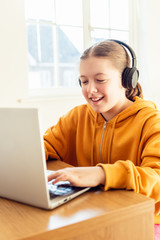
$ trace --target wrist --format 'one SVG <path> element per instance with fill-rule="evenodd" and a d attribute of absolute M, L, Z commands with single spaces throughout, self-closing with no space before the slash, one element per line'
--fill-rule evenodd
<path fill-rule="evenodd" d="M 105 185 L 105 178 L 106 180 L 105 172 L 103 168 L 104 167 L 98 166 L 97 167 L 97 168 L 99 172 L 99 185 Z"/>

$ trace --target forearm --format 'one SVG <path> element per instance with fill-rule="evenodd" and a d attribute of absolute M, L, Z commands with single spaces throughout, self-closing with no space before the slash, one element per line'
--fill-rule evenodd
<path fill-rule="evenodd" d="M 94 166 L 96 167 L 79 167 L 60 169 L 62 170 L 57 171 L 49 176 L 48 179 L 50 182 L 53 178 L 54 179 L 54 183 L 56 183 L 60 181 L 69 181 L 72 185 L 82 187 L 94 187 L 99 185 L 103 185 L 105 182 L 105 174 L 104 169 L 98 166 Z"/>

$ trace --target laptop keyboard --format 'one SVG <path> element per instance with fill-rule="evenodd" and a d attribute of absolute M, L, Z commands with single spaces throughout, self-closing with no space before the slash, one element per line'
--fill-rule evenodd
<path fill-rule="evenodd" d="M 62 181 L 58 183 L 54 184 L 53 185 L 51 180 L 49 183 L 48 181 L 48 187 L 50 195 L 51 200 L 52 199 L 60 196 L 66 196 L 78 191 L 84 188 L 81 187 L 76 187 L 71 185 L 70 182 L 66 181 Z M 47 173 L 48 175 L 52 172 L 49 170 L 47 170 Z"/>
<path fill-rule="evenodd" d="M 63 183 L 59 183 L 54 185 L 52 183 L 48 183 L 48 186 L 51 199 L 52 199 L 59 196 L 66 196 L 72 194 L 72 193 L 80 190 L 81 189 L 83 188 L 73 186 L 69 185 L 71 184 L 67 182 L 65 183 L 64 181 Z"/>
<path fill-rule="evenodd" d="M 67 195 L 73 192 L 73 191 L 72 187 L 67 183 L 67 184 L 62 183 L 64 184 L 58 184 L 54 185 L 51 183 L 52 184 L 48 184 L 48 186 L 51 198 L 52 197 L 60 196 L 65 195 Z"/>

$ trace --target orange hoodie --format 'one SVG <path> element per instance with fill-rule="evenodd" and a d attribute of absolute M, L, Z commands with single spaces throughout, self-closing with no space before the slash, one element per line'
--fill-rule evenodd
<path fill-rule="evenodd" d="M 133 190 L 136 192 L 141 193 L 155 200 L 155 211 L 156 215 L 160 214 L 160 113 L 156 108 L 154 103 L 135 97 L 134 102 L 130 107 L 121 112 L 108 122 L 107 123 L 101 114 L 97 113 L 87 104 L 75 107 L 66 115 L 60 118 L 57 124 L 47 130 L 44 136 L 44 139 L 46 158 L 59 159 L 75 166 L 90 166 L 101 165 L 105 171 L 106 179 L 104 189 L 105 191 L 111 188 Z M 160 223 L 159 216 L 155 221 Z"/>

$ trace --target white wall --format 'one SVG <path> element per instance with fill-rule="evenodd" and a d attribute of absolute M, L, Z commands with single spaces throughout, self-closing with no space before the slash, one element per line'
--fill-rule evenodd
<path fill-rule="evenodd" d="M 15 104 L 18 98 L 26 95 L 27 81 L 27 69 L 26 48 L 26 44 L 24 23 L 23 4 L 23 0 L 5 0 L 7 1 L 0 0 L 0 106 L 11 104 Z"/>
<path fill-rule="evenodd" d="M 27 45 L 26 40 L 24 12 L 23 0 L 0 0 L 0 106 L 31 106 L 40 108 L 43 122 L 43 128 L 45 129 L 56 122 L 61 115 L 65 113 L 74 106 L 83 103 L 84 101 L 83 97 L 69 98 L 46 99 L 43 101 L 29 100 L 24 100 L 22 99 L 27 99 L 27 88 L 28 84 L 27 77 Z M 139 67 L 141 75 L 140 76 L 140 82 L 143 82 L 145 97 L 154 100 L 157 104 L 159 108 L 160 104 L 160 69 L 159 65 L 160 51 L 160 32 L 159 28 L 160 16 L 159 12 L 160 6 L 160 1 L 154 0 L 139 0 L 138 2 L 143 4 L 138 5 L 142 8 L 138 22 L 139 29 L 137 37 L 139 39 L 140 49 Z M 23 100 L 21 102 L 17 102 L 19 98 Z"/>
<path fill-rule="evenodd" d="M 58 121 L 59 117 L 65 114 L 71 109 L 75 106 L 76 106 L 85 102 L 83 98 L 81 97 L 74 98 L 74 99 L 66 97 L 67 98 L 61 98 L 38 100 L 33 100 L 35 101 L 30 100 L 22 101 L 22 104 L 20 104 L 21 107 L 21 105 L 29 107 L 37 107 L 40 109 L 40 113 L 42 121 L 42 130 L 44 131 L 49 127 L 53 125 Z"/>
<path fill-rule="evenodd" d="M 143 83 L 142 84 L 144 92 L 144 96 L 145 98 L 153 100 L 157 105 L 159 109 L 160 107 L 160 68 L 159 64 L 160 60 L 160 31 L 159 26 L 160 20 L 160 16 L 159 12 L 160 8 L 160 1 L 154 0 L 140 0 L 141 4 L 140 19 L 139 26 L 140 24 L 139 33 L 139 50 L 141 55 L 139 59 L 140 63 L 140 79 Z"/>

